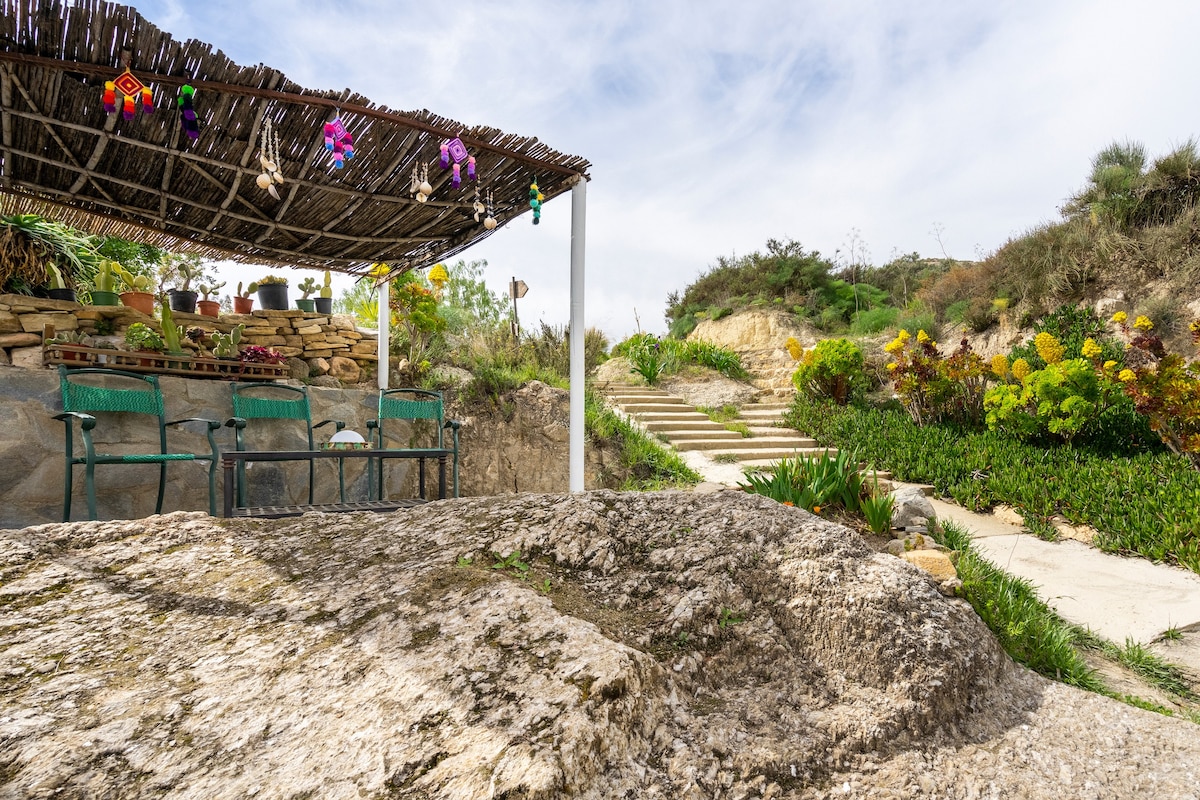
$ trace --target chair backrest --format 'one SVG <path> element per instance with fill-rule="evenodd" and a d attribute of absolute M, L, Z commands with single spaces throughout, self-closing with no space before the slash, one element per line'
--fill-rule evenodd
<path fill-rule="evenodd" d="M 444 406 L 442 392 L 412 388 L 380 390 L 378 409 L 378 440 L 381 445 L 384 437 L 384 420 L 392 419 L 412 421 L 426 419 L 435 420 L 437 431 L 437 448 L 443 448 Z"/>
<path fill-rule="evenodd" d="M 69 369 L 64 365 L 58 365 L 63 412 L 102 413 L 109 412 L 146 414 L 156 417 L 159 430 L 160 452 L 166 453 L 165 411 L 163 398 L 156 376 L 104 368 L 85 368 Z"/>
<path fill-rule="evenodd" d="M 232 383 L 233 416 L 249 420 L 254 419 L 296 420 L 304 422 L 307 436 L 308 448 L 313 450 L 313 430 L 309 400 L 306 388 L 270 383 Z"/>

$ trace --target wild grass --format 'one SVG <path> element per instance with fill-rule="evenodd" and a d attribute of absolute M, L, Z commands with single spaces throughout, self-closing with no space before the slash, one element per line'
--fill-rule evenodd
<path fill-rule="evenodd" d="M 628 473 L 620 488 L 625 491 L 642 491 L 693 486 L 702 480 L 701 476 L 689 467 L 677 453 L 648 436 L 630 422 L 620 417 L 607 407 L 601 397 L 589 389 L 585 394 L 585 426 L 588 438 L 595 443 L 607 441 L 619 446 L 621 466 Z"/>

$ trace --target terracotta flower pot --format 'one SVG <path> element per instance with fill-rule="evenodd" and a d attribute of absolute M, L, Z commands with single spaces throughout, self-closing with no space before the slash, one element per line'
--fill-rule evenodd
<path fill-rule="evenodd" d="M 252 312 L 253 302 L 254 302 L 253 298 L 247 297 L 234 296 L 233 301 L 233 308 L 235 313 L 240 314 L 249 314 Z"/>
<path fill-rule="evenodd" d="M 218 301 L 208 300 L 201 300 L 197 302 L 197 307 L 201 315 L 212 317 L 219 317 L 220 309 L 220 305 Z"/>
<path fill-rule="evenodd" d="M 155 297 L 152 293 L 133 291 L 120 293 L 120 298 L 122 305 L 136 310 L 148 316 L 153 316 L 154 311 Z"/>

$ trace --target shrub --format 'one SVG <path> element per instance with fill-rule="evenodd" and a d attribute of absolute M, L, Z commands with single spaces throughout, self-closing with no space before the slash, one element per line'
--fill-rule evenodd
<path fill-rule="evenodd" d="M 1024 439 L 1052 437 L 1068 443 L 1098 420 L 1120 395 L 1120 387 L 1086 358 L 1054 361 L 1028 375 L 1018 384 L 1007 384 L 995 387 L 987 392 L 984 402 L 988 427 Z"/>
<path fill-rule="evenodd" d="M 1188 458 L 1195 469 L 1200 469 L 1200 361 L 1187 362 L 1180 354 L 1166 352 L 1160 338 L 1153 333 L 1153 324 L 1147 317 L 1139 317 L 1133 326 L 1137 332 L 1130 345 L 1143 354 L 1145 363 L 1121 370 L 1118 377 L 1138 411 L 1149 419 L 1150 427 L 1173 452 Z M 1188 326 L 1194 342 L 1200 343 L 1200 320 L 1195 320 Z M 1120 313 L 1113 318 L 1128 331 L 1125 314 Z"/>
<path fill-rule="evenodd" d="M 844 404 L 860 396 L 865 384 L 864 365 L 862 350 L 855 344 L 845 339 L 833 339 L 819 341 L 813 349 L 803 351 L 800 358 L 800 364 L 793 376 L 793 383 L 799 391 L 814 399 L 830 399 L 839 404 Z"/>
<path fill-rule="evenodd" d="M 899 400 L 917 425 L 949 421 L 976 427 L 983 421 L 983 398 L 990 372 L 989 368 L 964 339 L 948 359 L 943 357 L 935 342 L 924 330 L 920 330 L 914 342 L 908 331 L 902 329 L 894 340 L 884 347 L 894 360 L 887 365 Z"/>
<path fill-rule="evenodd" d="M 850 330 L 854 335 L 871 335 L 880 333 L 892 327 L 900 316 L 900 309 L 892 307 L 881 307 L 860 311 L 854 314 Z"/>

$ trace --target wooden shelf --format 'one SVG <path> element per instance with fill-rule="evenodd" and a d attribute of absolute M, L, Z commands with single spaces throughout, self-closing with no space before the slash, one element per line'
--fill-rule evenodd
<path fill-rule="evenodd" d="M 69 367 L 96 367 L 117 369 L 127 371 L 171 375 L 184 377 L 247 381 L 267 381 L 288 378 L 287 364 L 248 363 L 232 360 L 95 348 L 69 344 L 46 343 L 43 350 L 43 363 L 47 365 L 63 364 Z"/>

